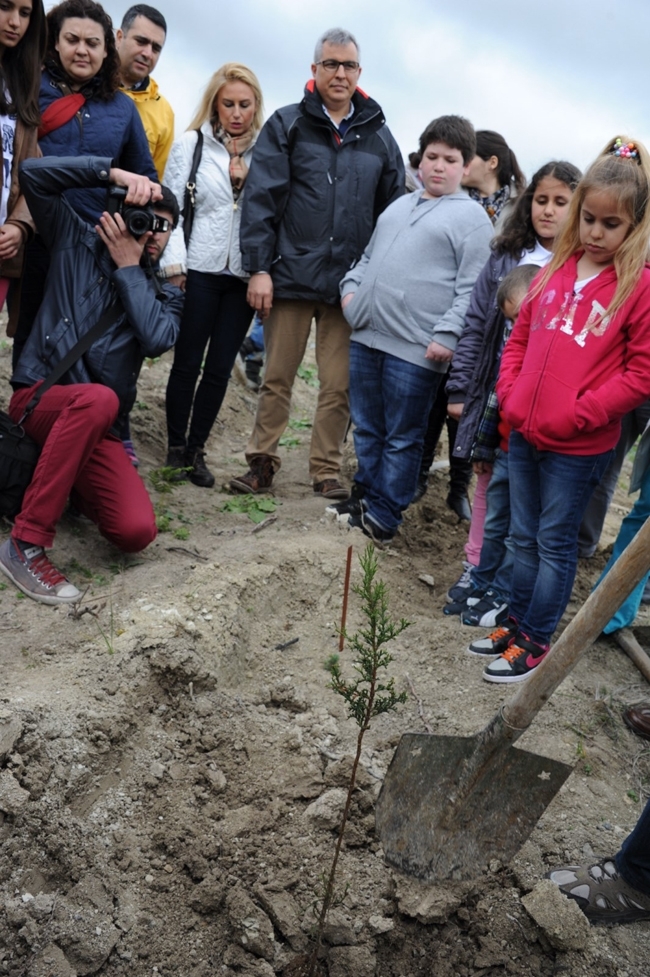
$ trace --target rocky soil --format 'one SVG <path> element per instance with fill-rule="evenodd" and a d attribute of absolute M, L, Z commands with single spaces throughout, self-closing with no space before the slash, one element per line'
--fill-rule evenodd
<path fill-rule="evenodd" d="M 79 607 L 53 609 L 22 598 L 10 584 L 0 584 L 0 931 L 0 974 L 9 977 L 279 975 L 308 944 L 324 873 L 329 866 L 358 730 L 330 688 L 323 662 L 337 649 L 347 546 L 354 544 L 353 582 L 359 580 L 358 556 L 367 542 L 327 522 L 309 484 L 306 458 L 314 395 L 309 364 L 299 382 L 275 494 L 276 508 L 259 527 L 243 512 L 223 511 L 230 498 L 222 485 L 244 466 L 243 451 L 255 408 L 255 396 L 235 377 L 207 453 L 218 487 L 208 491 L 186 483 L 161 494 L 148 477 L 164 461 L 164 394 L 170 360 L 163 358 L 144 369 L 133 419 L 134 439 L 164 531 L 144 554 L 125 558 L 103 541 L 90 523 L 65 516 L 52 557 L 85 592 Z M 541 879 L 549 867 L 615 851 L 633 826 L 650 789 L 650 750 L 619 719 L 624 705 L 648 696 L 648 685 L 614 643 L 602 639 L 591 648 L 520 741 L 524 748 L 574 765 L 574 771 L 511 864 L 479 865 L 471 882 L 418 883 L 386 865 L 375 829 L 374 804 L 401 733 L 412 731 L 464 736 L 479 732 L 511 692 L 481 681 L 482 663 L 463 651 L 474 632 L 441 615 L 445 592 L 459 574 L 465 531 L 445 508 L 446 474 L 440 470 L 424 500 L 407 513 L 404 528 L 392 548 L 379 554 L 380 575 L 390 587 L 392 612 L 412 624 L 394 644 L 392 673 L 409 702 L 375 721 L 366 738 L 340 869 L 341 892 L 348 891 L 327 925 L 323 962 L 330 977 L 483 977 L 487 975 L 641 977 L 650 971 L 650 923 L 611 929 L 589 928 L 581 912 Z M 619 491 L 597 557 L 581 565 L 568 620 L 587 596 L 630 501 Z M 0 376 L 5 391 L 11 352 L 6 342 L 0 350 Z M 360 624 L 357 600 L 352 598 L 348 626 Z M 649 620 L 639 619 L 638 638 L 650 637 Z"/>

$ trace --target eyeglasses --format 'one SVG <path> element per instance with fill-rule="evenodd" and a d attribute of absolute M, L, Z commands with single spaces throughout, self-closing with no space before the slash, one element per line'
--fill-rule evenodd
<path fill-rule="evenodd" d="M 354 73 L 360 69 L 360 63 L 355 61 L 340 61 L 332 59 L 322 60 L 323 61 L 316 62 L 317 65 L 321 65 L 326 71 L 331 72 L 338 71 L 339 67 L 342 67 L 346 73 Z"/>

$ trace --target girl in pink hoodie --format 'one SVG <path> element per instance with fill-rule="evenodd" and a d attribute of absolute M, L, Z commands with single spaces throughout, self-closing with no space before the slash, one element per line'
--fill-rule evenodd
<path fill-rule="evenodd" d="M 578 185 L 571 202 L 570 213 L 549 265 L 540 273 L 525 302 L 503 354 L 497 390 L 501 413 L 513 429 L 509 443 L 509 473 L 515 558 L 509 620 L 488 654 L 500 656 L 484 669 L 485 680 L 507 684 L 524 680 L 548 653 L 550 640 L 569 600 L 577 566 L 577 535 L 584 510 L 612 455 L 620 433 L 620 418 L 650 397 L 650 268 L 647 263 L 650 234 L 650 157 L 643 146 L 619 136 L 608 144 Z"/>

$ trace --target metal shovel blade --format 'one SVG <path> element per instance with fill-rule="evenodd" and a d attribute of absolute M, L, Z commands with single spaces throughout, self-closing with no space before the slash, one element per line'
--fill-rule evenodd
<path fill-rule="evenodd" d="M 388 862 L 410 875 L 423 879 L 467 878 L 476 877 L 492 858 L 507 862 L 527 839 L 541 815 L 571 772 L 571 766 L 510 746 L 484 765 L 467 796 L 456 803 L 459 780 L 472 758 L 483 750 L 484 742 L 481 734 L 470 737 L 405 734 L 398 745 L 377 803 L 376 816 L 377 829 Z"/>
<path fill-rule="evenodd" d="M 568 765 L 517 749 L 512 745 L 529 727 L 536 715 L 640 580 L 650 569 L 650 518 L 600 582 L 542 662 L 480 733 L 471 737 L 404 734 L 388 770 L 376 807 L 377 829 L 387 860 L 407 873 L 426 879 L 477 876 L 492 856 L 506 862 L 516 852 L 571 771 Z"/>

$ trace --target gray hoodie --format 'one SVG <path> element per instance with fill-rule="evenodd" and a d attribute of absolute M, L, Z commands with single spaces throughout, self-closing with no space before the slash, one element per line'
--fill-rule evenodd
<path fill-rule="evenodd" d="M 392 203 L 380 216 L 370 242 L 357 265 L 348 272 L 341 282 L 341 296 L 356 293 L 343 312 L 353 331 L 352 340 L 388 353 L 413 364 L 438 372 L 446 372 L 449 364 L 424 359 L 426 348 L 432 340 L 453 351 L 461 334 L 472 288 L 490 253 L 489 245 L 493 234 L 492 224 L 481 206 L 461 191 L 432 199 L 424 199 L 420 193 L 409 194 Z"/>

